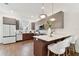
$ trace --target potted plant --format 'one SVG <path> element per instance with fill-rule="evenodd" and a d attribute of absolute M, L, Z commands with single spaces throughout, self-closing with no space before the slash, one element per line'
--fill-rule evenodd
<path fill-rule="evenodd" d="M 47 21 L 47 23 L 48 32 L 48 36 L 52 36 L 52 32 L 53 34 L 52 30 L 55 23 L 54 24 L 55 19 L 54 18 Z"/>

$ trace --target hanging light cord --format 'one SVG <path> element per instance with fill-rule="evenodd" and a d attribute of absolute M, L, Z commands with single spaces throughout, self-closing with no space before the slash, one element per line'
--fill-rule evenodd
<path fill-rule="evenodd" d="M 42 8 L 41 8 L 43 15 L 44 13 L 44 8 L 45 10 L 44 3 L 42 3 Z"/>
<path fill-rule="evenodd" d="M 54 4 L 52 2 L 52 13 L 53 15 Z"/>

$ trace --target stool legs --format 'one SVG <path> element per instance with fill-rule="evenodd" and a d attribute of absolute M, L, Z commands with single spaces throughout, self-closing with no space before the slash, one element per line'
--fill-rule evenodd
<path fill-rule="evenodd" d="M 46 55 L 50 56 L 50 50 L 48 50 L 48 54 Z M 61 54 L 57 54 L 57 56 L 61 56 Z M 55 52 L 53 56 L 56 56 Z M 62 55 L 65 56 L 65 53 Z"/>
<path fill-rule="evenodd" d="M 75 52 L 75 46 L 73 46 L 73 56 Z"/>
<path fill-rule="evenodd" d="M 48 49 L 48 56 L 50 56 L 50 51 Z"/>
<path fill-rule="evenodd" d="M 74 44 L 70 44 L 72 45 L 72 53 L 74 56 L 75 50 L 75 45 Z"/>

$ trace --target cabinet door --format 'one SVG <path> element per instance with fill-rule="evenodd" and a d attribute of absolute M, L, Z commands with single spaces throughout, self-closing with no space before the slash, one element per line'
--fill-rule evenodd
<path fill-rule="evenodd" d="M 39 40 L 34 39 L 34 55 L 37 56 L 42 56 L 41 48 Z"/>
<path fill-rule="evenodd" d="M 47 54 L 47 44 L 45 42 L 41 41 L 38 39 L 39 40 L 34 39 L 34 55 L 37 56 L 46 56 Z"/>
<path fill-rule="evenodd" d="M 13 43 L 16 42 L 16 38 L 14 37 L 5 37 L 7 38 L 3 38 L 3 44 Z"/>
<path fill-rule="evenodd" d="M 3 24 L 3 36 L 9 36 L 9 25 L 7 25 Z"/>
<path fill-rule="evenodd" d="M 16 26 L 14 25 L 10 25 L 10 30 L 9 28 L 10 32 L 10 36 L 15 36 L 16 32 Z"/>
<path fill-rule="evenodd" d="M 22 36 L 23 35 L 19 34 L 17 36 L 17 41 L 22 40 Z"/>

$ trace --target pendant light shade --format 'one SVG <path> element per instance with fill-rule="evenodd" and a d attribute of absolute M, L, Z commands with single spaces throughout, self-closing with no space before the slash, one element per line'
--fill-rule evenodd
<path fill-rule="evenodd" d="M 47 17 L 47 14 L 44 13 L 45 8 L 44 3 L 43 3 L 41 8 L 42 12 L 39 17 L 42 19 Z"/>
<path fill-rule="evenodd" d="M 40 18 L 42 19 L 47 17 L 47 15 L 45 14 L 40 14 Z"/>
<path fill-rule="evenodd" d="M 55 18 L 51 18 L 50 21 L 55 21 L 56 19 Z"/>

